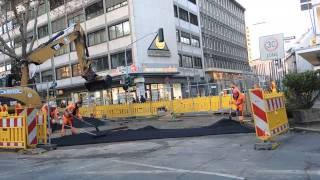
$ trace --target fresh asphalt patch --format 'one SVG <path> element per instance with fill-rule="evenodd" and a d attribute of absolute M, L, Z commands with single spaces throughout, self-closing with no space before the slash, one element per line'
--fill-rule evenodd
<path fill-rule="evenodd" d="M 212 135 L 230 134 L 247 133 L 254 133 L 254 129 L 240 124 L 240 123 L 227 119 L 222 119 L 217 122 L 209 126 L 197 128 L 177 129 L 158 129 L 152 126 L 147 126 L 143 128 L 135 130 L 123 130 L 111 132 L 112 131 L 101 131 L 100 134 L 103 133 L 107 136 L 96 137 L 84 133 L 75 135 L 60 137 L 62 138 L 56 138 L 52 140 L 52 144 L 56 144 L 59 146 L 67 146 L 80 145 L 93 144 L 106 143 L 121 142 L 132 141 L 145 140 L 156 139 L 175 138 L 192 137 Z"/>

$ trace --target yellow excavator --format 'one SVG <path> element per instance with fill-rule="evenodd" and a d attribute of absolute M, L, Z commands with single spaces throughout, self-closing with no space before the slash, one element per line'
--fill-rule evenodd
<path fill-rule="evenodd" d="M 85 86 L 88 91 L 95 91 L 110 88 L 112 83 L 112 77 L 108 75 L 104 77 L 97 75 L 92 69 L 91 65 L 91 61 L 86 43 L 86 36 L 80 24 L 77 23 L 60 32 L 53 37 L 52 38 L 35 49 L 27 56 L 27 59 L 22 61 L 21 72 L 21 82 L 20 86 L 10 87 L 11 81 L 10 75 L 3 87 L 4 88 L 0 88 L 0 100 L 2 104 L 6 104 L 11 105 L 13 101 L 18 102 L 25 106 L 32 107 L 40 107 L 42 106 L 39 94 L 34 90 L 28 87 L 29 77 L 29 69 L 26 67 L 30 64 L 34 64 L 38 65 L 42 64 L 49 59 L 52 58 L 59 49 L 63 48 L 71 43 L 74 43 L 78 59 L 79 64 L 81 69 L 81 75 L 86 81 Z"/>

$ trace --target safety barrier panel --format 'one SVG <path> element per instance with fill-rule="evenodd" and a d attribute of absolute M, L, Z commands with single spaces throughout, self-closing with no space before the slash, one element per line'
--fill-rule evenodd
<path fill-rule="evenodd" d="M 284 94 L 282 93 L 264 93 L 262 89 L 255 89 L 250 91 L 250 97 L 253 117 L 255 121 L 256 134 L 258 138 L 264 141 L 266 140 L 270 140 L 274 137 L 287 131 L 288 131 L 289 127 L 288 120 L 285 107 Z"/>
<path fill-rule="evenodd" d="M 13 149 L 25 149 L 29 147 L 32 148 L 39 144 L 46 144 L 48 136 L 47 127 L 47 115 L 34 108 L 26 108 L 17 110 L 18 116 L 4 116 L 0 117 L 0 148 Z"/>
<path fill-rule="evenodd" d="M 0 120 L 0 148 L 13 149 L 26 149 L 27 145 L 26 140 L 26 130 L 25 126 L 26 124 L 26 120 L 24 116 L 11 116 L 9 117 L 2 117 Z"/>
<path fill-rule="evenodd" d="M 123 118 L 130 117 L 149 116 L 153 116 L 158 115 L 160 109 L 164 109 L 168 112 L 176 114 L 190 113 L 197 112 L 219 112 L 223 109 L 229 109 L 227 110 L 235 109 L 234 105 L 232 105 L 232 96 L 214 96 L 210 97 L 204 97 L 185 99 L 181 99 L 169 101 L 149 102 L 137 104 L 122 104 L 116 105 L 96 106 L 84 107 L 80 109 L 82 116 L 92 116 L 99 118 L 107 117 L 108 118 Z"/>
<path fill-rule="evenodd" d="M 37 140 L 38 144 L 46 144 L 47 142 L 48 137 L 48 133 L 49 133 L 47 129 L 47 115 L 48 114 L 40 112 L 42 113 L 37 114 L 37 121 L 36 119 L 37 123 L 36 127 L 37 133 Z"/>

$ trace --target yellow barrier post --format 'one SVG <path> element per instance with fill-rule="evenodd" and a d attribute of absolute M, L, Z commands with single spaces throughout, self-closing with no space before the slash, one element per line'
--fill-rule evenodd
<path fill-rule="evenodd" d="M 47 130 L 47 117 L 46 113 L 40 112 L 37 115 L 37 143 L 40 144 L 47 144 L 47 141 L 49 133 L 52 133 Z"/>
<path fill-rule="evenodd" d="M 26 149 L 27 147 L 26 126 L 26 120 L 24 116 L 10 116 L 6 117 L 2 117 L 0 120 L 0 148 L 7 149 Z"/>
<path fill-rule="evenodd" d="M 287 115 L 286 113 L 284 97 L 283 93 L 275 93 L 277 92 L 269 93 L 264 93 L 262 89 L 254 89 L 250 91 L 250 97 L 253 119 L 254 117 L 255 125 L 256 135 L 259 140 L 261 140 L 261 143 L 255 143 L 255 149 L 260 150 L 269 150 L 274 149 L 280 144 L 274 141 L 275 137 L 288 131 L 289 127 Z"/>

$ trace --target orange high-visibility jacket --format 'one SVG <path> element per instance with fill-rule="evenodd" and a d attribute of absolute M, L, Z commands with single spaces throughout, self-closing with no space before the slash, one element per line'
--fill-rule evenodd
<path fill-rule="evenodd" d="M 240 110 L 238 111 L 243 112 L 244 108 L 245 100 L 245 95 L 242 93 L 240 93 L 238 98 L 236 100 L 235 98 L 235 103 L 237 107 L 237 110 Z"/>
<path fill-rule="evenodd" d="M 50 110 L 50 117 L 56 119 L 58 118 L 58 113 L 59 113 L 57 108 L 53 107 L 51 107 Z M 46 104 L 44 104 L 41 109 L 41 111 L 46 113 L 47 115 L 48 113 L 48 105 Z"/>
<path fill-rule="evenodd" d="M 70 106 L 69 104 L 65 110 L 64 116 L 68 118 L 72 117 L 71 118 L 73 117 L 69 115 L 69 113 L 75 115 L 73 116 L 78 116 L 76 117 L 81 118 L 81 115 L 79 109 L 76 110 L 76 105 L 73 103 L 70 104 Z M 74 112 L 75 111 L 77 112 Z"/>

